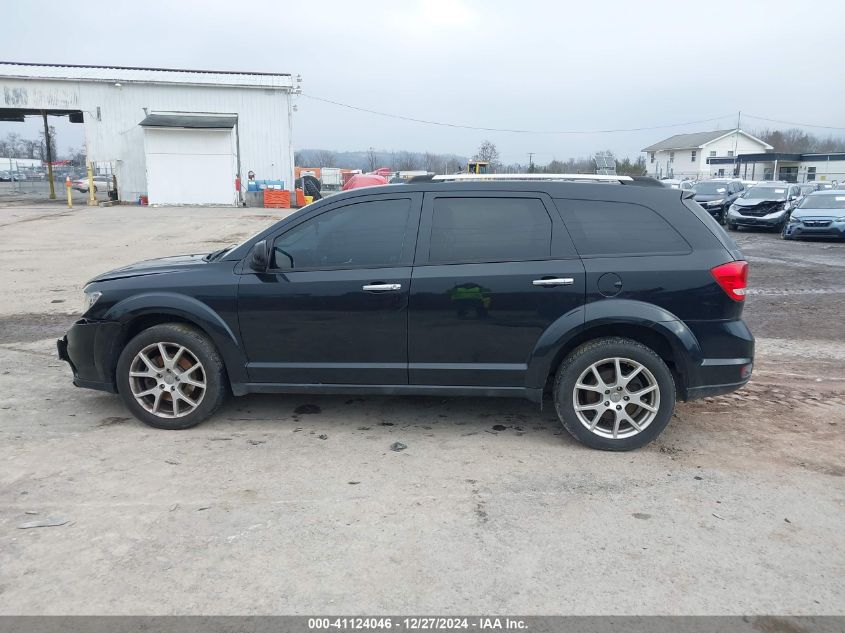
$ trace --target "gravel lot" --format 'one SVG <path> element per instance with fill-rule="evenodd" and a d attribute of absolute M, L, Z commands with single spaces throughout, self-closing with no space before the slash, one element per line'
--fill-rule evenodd
<path fill-rule="evenodd" d="M 752 265 L 746 318 L 759 343 L 753 382 L 739 393 L 677 406 L 675 418 L 656 444 L 635 452 L 617 455 L 584 449 L 563 432 L 548 404 L 542 411 L 524 401 L 435 398 L 252 396 L 230 401 L 214 419 L 185 432 L 155 431 L 130 418 L 117 396 L 73 388 L 69 368 L 55 357 L 54 341 L 74 319 L 84 282 L 96 273 L 139 259 L 218 248 L 250 234 L 281 215 L 260 209 L 65 208 L 19 204 L 0 211 L 0 614 L 480 613 L 562 614 L 845 614 L 845 339 L 845 245 L 823 242 L 786 243 L 771 233 L 739 233 L 737 239 Z M 19 530 L 21 523 L 52 518 L 61 526 Z M 402 453 L 388 449 L 395 440 L 408 445 Z"/>

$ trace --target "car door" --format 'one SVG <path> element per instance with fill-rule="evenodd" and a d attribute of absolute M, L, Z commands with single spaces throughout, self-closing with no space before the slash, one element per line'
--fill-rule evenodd
<path fill-rule="evenodd" d="M 560 317 L 583 306 L 585 289 L 583 266 L 550 199 L 543 193 L 475 192 L 426 193 L 411 287 L 409 315 L 409 379 L 411 385 L 526 387 L 526 372 L 533 350 L 544 331 Z"/>
<path fill-rule="evenodd" d="M 407 313 L 410 282 L 422 194 L 398 192 L 394 194 L 358 196 L 320 207 L 294 225 L 287 226 L 267 240 L 271 248 L 270 267 L 265 273 L 245 269 L 239 287 L 238 307 L 241 335 L 248 359 L 249 380 L 259 383 L 407 385 Z"/>

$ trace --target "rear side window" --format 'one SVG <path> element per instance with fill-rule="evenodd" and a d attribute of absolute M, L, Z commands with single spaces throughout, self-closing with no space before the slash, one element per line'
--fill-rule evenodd
<path fill-rule="evenodd" d="M 552 222 L 542 202 L 538 199 L 526 198 L 458 197 L 454 198 L 438 197 L 434 199 L 429 263 L 522 261 L 548 258 L 551 252 Z"/>
<path fill-rule="evenodd" d="M 612 256 L 658 254 L 685 254 L 691 252 L 690 246 L 672 226 L 652 209 L 637 204 L 606 201 L 556 200 L 576 248 L 581 256 Z"/>

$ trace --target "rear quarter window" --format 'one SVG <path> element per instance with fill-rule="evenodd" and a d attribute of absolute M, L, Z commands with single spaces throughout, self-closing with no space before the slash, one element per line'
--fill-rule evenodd
<path fill-rule="evenodd" d="M 639 204 L 622 202 L 557 199 L 555 200 L 576 248 L 582 257 L 586 257 L 669 254 L 674 255 L 691 253 L 691 247 L 671 224 L 655 211 Z"/>

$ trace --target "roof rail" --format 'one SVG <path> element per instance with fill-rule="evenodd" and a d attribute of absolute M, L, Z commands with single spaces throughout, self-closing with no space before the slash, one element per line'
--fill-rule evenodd
<path fill-rule="evenodd" d="M 588 181 L 611 182 L 632 182 L 633 178 L 629 176 L 594 174 L 566 174 L 526 173 L 524 174 L 469 174 L 437 175 L 432 178 L 433 181 L 452 181 L 517 180 L 573 180 Z"/>

